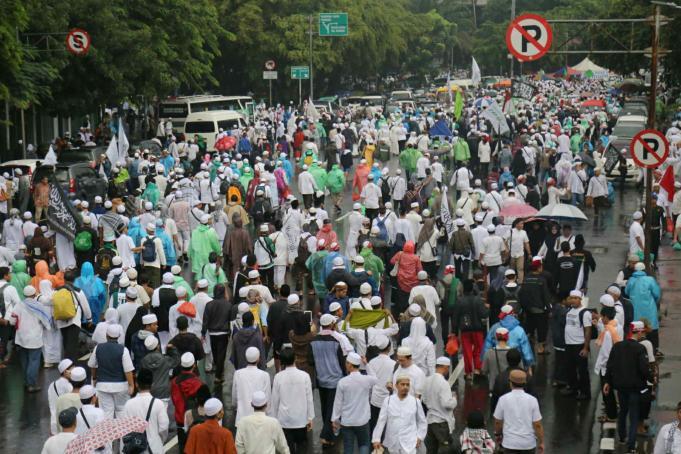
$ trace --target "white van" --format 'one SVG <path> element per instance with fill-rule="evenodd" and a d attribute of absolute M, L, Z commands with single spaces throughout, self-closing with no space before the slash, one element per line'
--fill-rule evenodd
<path fill-rule="evenodd" d="M 209 152 L 215 151 L 215 144 L 217 135 L 222 128 L 225 132 L 237 129 L 241 129 L 247 125 L 244 116 L 236 111 L 226 110 L 222 111 L 211 111 L 191 113 L 186 117 L 185 128 L 185 137 L 192 138 L 196 135 L 204 138 L 207 148 Z"/>

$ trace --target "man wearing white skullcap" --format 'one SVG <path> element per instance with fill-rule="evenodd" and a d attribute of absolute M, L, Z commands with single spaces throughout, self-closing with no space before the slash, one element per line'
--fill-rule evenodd
<path fill-rule="evenodd" d="M 418 398 L 420 398 L 423 392 L 425 384 L 426 376 L 422 369 L 413 362 L 412 355 L 412 351 L 410 347 L 401 346 L 397 350 L 397 361 L 399 364 L 398 368 L 393 372 L 392 379 L 392 388 L 394 391 L 398 376 L 406 376 L 410 377 L 411 383 L 409 394 Z"/>
<path fill-rule="evenodd" d="M 305 209 L 308 210 L 313 204 L 313 197 L 315 192 L 319 189 L 316 181 L 313 176 L 309 171 L 306 166 L 303 166 L 303 170 L 298 176 L 298 188 L 299 192 L 303 197 L 303 201 Z"/>
<path fill-rule="evenodd" d="M 69 359 L 64 359 L 59 363 L 57 368 L 61 376 L 56 380 L 50 383 L 48 387 L 48 404 L 50 412 L 50 432 L 52 436 L 57 433 L 57 423 L 56 402 L 58 397 L 72 391 L 73 387 L 70 381 L 70 373 L 74 365 L 73 361 Z"/>
<path fill-rule="evenodd" d="M 87 364 L 91 371 L 91 383 L 96 386 L 100 408 L 105 412 L 107 418 L 120 417 L 125 404 L 135 390 L 133 378 L 134 365 L 129 350 L 118 342 L 119 337 L 125 335 L 120 325 L 112 324 L 107 327 L 107 342 L 96 346 L 91 354 Z"/>
<path fill-rule="evenodd" d="M 154 383 L 155 374 L 149 369 L 141 369 L 137 372 L 136 381 L 138 390 L 138 394 L 126 403 L 123 412 L 123 417 L 136 417 L 149 422 L 146 431 L 147 438 L 149 445 L 149 452 L 158 453 L 164 452 L 163 443 L 167 435 L 169 424 L 169 420 L 166 405 L 163 400 L 152 394 L 152 386 Z M 147 413 L 149 416 L 147 420 Z"/>
<path fill-rule="evenodd" d="M 281 426 L 278 420 L 265 414 L 268 409 L 269 395 L 261 391 L 255 391 L 250 397 L 250 403 L 253 413 L 246 417 L 242 418 L 238 426 L 236 441 L 237 452 L 241 454 L 280 453 L 289 452 L 287 441 Z"/>
<path fill-rule="evenodd" d="M 645 240 L 645 233 L 643 228 L 641 224 L 643 217 L 641 211 L 635 211 L 632 216 L 632 222 L 629 228 L 629 254 L 635 255 L 639 255 L 639 256 L 643 253 Z"/>
<path fill-rule="evenodd" d="M 130 345 L 133 356 L 135 368 L 136 370 L 140 370 L 141 361 L 147 354 L 149 350 L 146 345 L 146 340 L 150 338 L 158 340 L 157 336 L 158 328 L 158 317 L 153 313 L 142 315 L 142 329 L 132 334 Z M 129 292 L 131 290 L 137 290 L 134 288 L 129 288 Z"/>
<path fill-rule="evenodd" d="M 234 373 L 232 385 L 232 403 L 236 408 L 235 425 L 240 428 L 239 422 L 241 418 L 253 414 L 253 409 L 251 405 L 251 398 L 254 392 L 261 391 L 265 394 L 269 401 L 271 386 L 270 376 L 266 371 L 259 369 L 260 357 L 260 350 L 256 347 L 247 347 L 245 354 L 247 363 L 246 367 L 236 370 Z"/>
<path fill-rule="evenodd" d="M 428 423 L 428 434 L 425 441 L 428 447 L 438 447 L 441 452 L 445 452 L 449 447 L 449 436 L 455 429 L 454 411 L 457 405 L 457 400 L 448 382 L 451 364 L 451 360 L 447 356 L 443 356 L 436 359 L 435 373 L 429 376 L 426 380 L 422 399 L 423 403 L 428 409 L 427 421 Z"/>
<path fill-rule="evenodd" d="M 572 290 L 567 299 L 567 304 L 571 309 L 567 312 L 564 331 L 566 347 L 566 369 L 568 376 L 568 388 L 562 391 L 561 394 L 568 395 L 575 395 L 576 400 L 590 400 L 591 396 L 590 387 L 590 379 L 588 367 L 588 362 L 592 330 L 596 329 L 592 324 L 592 312 L 583 306 L 583 294 L 578 290 Z"/>
<path fill-rule="evenodd" d="M 437 307 L 439 304 L 439 296 L 436 289 L 430 282 L 428 278 L 428 273 L 421 271 L 417 274 L 418 284 L 411 288 L 409 296 L 408 303 L 412 304 L 417 296 L 421 296 L 425 299 L 426 308 L 430 314 L 437 315 L 436 305 Z M 437 317 L 433 317 L 430 323 L 431 328 L 434 329 L 437 327 Z"/>
<path fill-rule="evenodd" d="M 166 257 L 161 238 L 154 235 L 156 230 L 156 225 L 152 223 L 147 226 L 147 236 L 142 239 L 141 246 L 142 250 L 140 256 L 141 272 L 149 282 L 150 287 L 155 288 L 159 287 L 161 283 L 161 269 L 167 266 Z"/>
<path fill-rule="evenodd" d="M 100 422 L 104 421 L 106 417 L 102 409 L 96 406 L 96 391 L 94 387 L 90 385 L 84 385 L 79 392 L 79 401 L 82 405 L 79 410 L 76 419 L 77 423 L 75 433 L 79 435 L 83 435 L 88 431 L 90 427 L 93 427 Z M 110 445 L 106 445 L 105 452 L 111 449 Z"/>

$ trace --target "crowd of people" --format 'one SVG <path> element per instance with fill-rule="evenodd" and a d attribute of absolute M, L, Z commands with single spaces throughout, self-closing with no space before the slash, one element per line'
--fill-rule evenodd
<path fill-rule="evenodd" d="M 215 141 L 228 147 L 211 153 L 200 140 L 160 128 L 161 155 L 134 149 L 126 161 L 111 163 L 104 154 L 95 169 L 108 180 L 108 195 L 72 201 L 78 225 L 71 239 L 50 227 L 49 179 L 36 183 L 30 196 L 7 174 L 0 183 L 0 212 L 4 217 L 0 250 L 0 358 L 6 368 L 19 358 L 27 392 L 47 394 L 52 422 L 43 454 L 59 453 L 98 423 L 135 416 L 146 422 L 146 433 L 101 442 L 102 452 L 162 452 L 169 433 L 176 433 L 180 452 L 259 453 L 308 452 L 312 427 L 319 423 L 321 448 L 343 445 L 343 452 L 438 452 L 491 453 L 546 452 L 540 404 L 532 383 L 538 355 L 554 354 L 551 382 L 566 399 L 591 400 L 590 349 L 598 348 L 593 371 L 602 390 L 605 411 L 600 420 L 618 422 L 618 438 L 634 453 L 637 434 L 645 433 L 658 378 L 660 287 L 643 263 L 644 238 L 641 211 L 632 215 L 627 263 L 604 293 L 589 288 L 589 276 L 598 266 L 577 225 L 504 214 L 524 205 L 536 208 L 566 202 L 593 212 L 593 221 L 606 216 L 613 190 L 601 166 L 612 123 L 605 109 L 579 110 L 581 91 L 594 92 L 611 107 L 622 101 L 602 81 L 539 82 L 537 95 L 498 125 L 485 113 L 495 100 L 470 101 L 461 112 L 415 111 L 386 115 L 371 106 L 321 116 L 307 103 L 299 108 L 260 108 L 257 120 L 244 130 L 221 131 Z M 450 378 L 461 358 L 465 381 L 487 380 L 490 404 L 466 413 L 465 429 L 455 438 L 456 391 Z M 664 426 L 655 453 L 677 453 L 681 435 Z M 666 215 L 676 215 L 673 205 L 660 204 L 651 252 L 657 255 Z M 41 390 L 40 366 L 58 369 L 59 378 Z M 231 402 L 223 402 L 223 382 L 231 382 Z M 36 210 L 18 210 L 28 195 Z M 352 198 L 352 210 L 344 209 L 345 194 Z"/>

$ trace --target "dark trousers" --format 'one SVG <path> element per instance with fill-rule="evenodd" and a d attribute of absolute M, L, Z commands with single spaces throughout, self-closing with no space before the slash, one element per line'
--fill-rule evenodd
<path fill-rule="evenodd" d="M 568 376 L 568 386 L 584 395 L 590 396 L 590 380 L 588 366 L 588 357 L 582 357 L 578 354 L 582 349 L 584 345 L 581 344 L 577 345 L 566 345 L 566 369 Z"/>
<path fill-rule="evenodd" d="M 284 428 L 283 431 L 291 454 L 302 454 L 306 453 L 307 449 L 307 431 L 305 427 L 301 428 L 293 429 Z"/>
<path fill-rule="evenodd" d="M 310 210 L 308 209 L 313 206 L 313 194 L 303 194 L 303 198 L 304 206 L 306 210 Z"/>
<path fill-rule="evenodd" d="M 331 418 L 333 410 L 333 406 L 335 398 L 336 390 L 335 388 L 327 388 L 319 387 L 318 389 L 320 397 L 320 403 L 322 415 L 323 425 L 320 435 L 320 438 L 328 441 L 332 441 L 336 438 L 332 429 Z"/>
<path fill-rule="evenodd" d="M 536 452 L 536 448 L 531 449 L 527 450 L 519 450 L 513 449 L 503 448 L 503 453 L 506 454 L 533 454 Z"/>
<path fill-rule="evenodd" d="M 342 426 L 341 429 L 342 438 L 343 438 L 344 453 L 351 454 L 355 452 L 354 448 L 356 440 L 359 451 L 359 454 L 368 454 L 371 449 L 371 438 L 369 428 L 369 423 L 362 426 Z"/>
<path fill-rule="evenodd" d="M 450 331 L 453 331 L 453 310 L 449 309 L 444 309 L 440 311 L 440 322 L 443 345 L 446 345 Z M 444 303 L 447 304 L 447 302 Z"/>
<path fill-rule="evenodd" d="M 224 378 L 224 367 L 229 339 L 228 333 L 223 335 L 210 335 L 210 342 L 215 370 L 215 378 L 221 380 Z"/>
<path fill-rule="evenodd" d="M 653 347 L 655 353 L 657 353 L 659 348 L 659 330 L 657 329 L 649 332 L 646 336 L 646 337 L 651 343 Z"/>
<path fill-rule="evenodd" d="M 79 336 L 80 328 L 74 324 L 67 327 L 60 329 L 62 335 L 63 345 L 63 357 L 70 359 L 75 363 L 78 358 L 79 350 Z"/>
<path fill-rule="evenodd" d="M 617 424 L 619 437 L 622 441 L 626 438 L 628 450 L 635 449 L 638 423 L 639 423 L 639 410 L 640 390 L 617 390 L 620 407 Z M 629 426 L 627 431 L 627 415 L 629 420 Z"/>
<path fill-rule="evenodd" d="M 566 367 L 566 352 L 564 347 L 558 348 L 554 347 L 555 359 L 554 364 L 554 368 L 553 381 L 558 383 L 565 384 L 568 382 L 568 375 Z"/>
<path fill-rule="evenodd" d="M 617 419 L 618 412 L 618 408 L 617 403 L 614 392 L 610 391 L 608 394 L 602 393 L 604 406 L 605 406 L 605 412 L 608 419 L 613 420 Z M 601 391 L 606 381 L 602 375 L 600 378 Z"/>
<path fill-rule="evenodd" d="M 526 312 L 526 331 L 528 336 L 532 337 L 536 334 L 535 341 L 541 343 L 545 343 L 548 331 L 548 313 L 545 312 L 541 313 L 534 313 Z"/>
<path fill-rule="evenodd" d="M 300 263 L 296 261 L 293 265 L 291 271 L 294 279 L 295 285 L 295 291 L 304 291 L 303 283 L 305 283 L 306 287 L 308 291 L 313 290 L 313 285 L 312 281 L 311 274 L 304 264 Z"/>
<path fill-rule="evenodd" d="M 41 350 L 40 348 L 30 349 L 18 346 L 17 350 L 19 355 L 21 366 L 24 373 L 24 377 L 25 385 L 28 386 L 35 387 L 37 384 L 38 375 L 40 367 Z"/>
<path fill-rule="evenodd" d="M 437 262 L 438 261 L 435 260 L 427 262 L 422 262 L 422 266 L 424 271 L 426 271 L 429 276 L 436 276 L 437 272 Z"/>
<path fill-rule="evenodd" d="M 372 209 L 367 208 L 366 207 L 365 212 L 366 217 L 370 219 L 370 221 L 374 221 L 373 220 L 378 214 L 378 208 Z"/>
<path fill-rule="evenodd" d="M 462 258 L 455 258 L 455 274 L 458 279 L 463 280 L 468 279 L 470 266 L 471 262 L 470 260 L 466 260 Z"/>
<path fill-rule="evenodd" d="M 453 453 L 453 446 L 451 433 L 448 425 L 445 421 L 440 423 L 432 423 L 428 425 L 427 435 L 425 439 L 427 454 L 432 454 Z"/>
<path fill-rule="evenodd" d="M 178 444 L 179 452 L 182 453 L 184 452 L 184 449 L 188 436 L 181 424 L 177 424 L 177 430 Z"/>
<path fill-rule="evenodd" d="M 273 288 L 274 282 L 273 283 L 274 277 L 274 267 L 272 266 L 263 270 L 262 268 L 258 271 L 260 272 L 262 284 L 266 286 L 272 291 L 274 287 Z"/>
<path fill-rule="evenodd" d="M 373 431 L 375 427 L 380 413 L 381 407 L 377 407 L 373 405 L 370 405 L 371 416 L 370 419 L 370 433 L 374 434 L 373 433 Z"/>

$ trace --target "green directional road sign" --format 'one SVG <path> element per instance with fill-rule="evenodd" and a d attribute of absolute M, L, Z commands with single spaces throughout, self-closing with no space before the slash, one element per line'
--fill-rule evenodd
<path fill-rule="evenodd" d="M 294 79 L 309 79 L 310 77 L 310 71 L 308 66 L 292 66 L 291 69 L 291 78 Z"/>
<path fill-rule="evenodd" d="M 348 13 L 320 13 L 319 18 L 319 36 L 326 36 L 335 37 L 348 35 Z"/>

